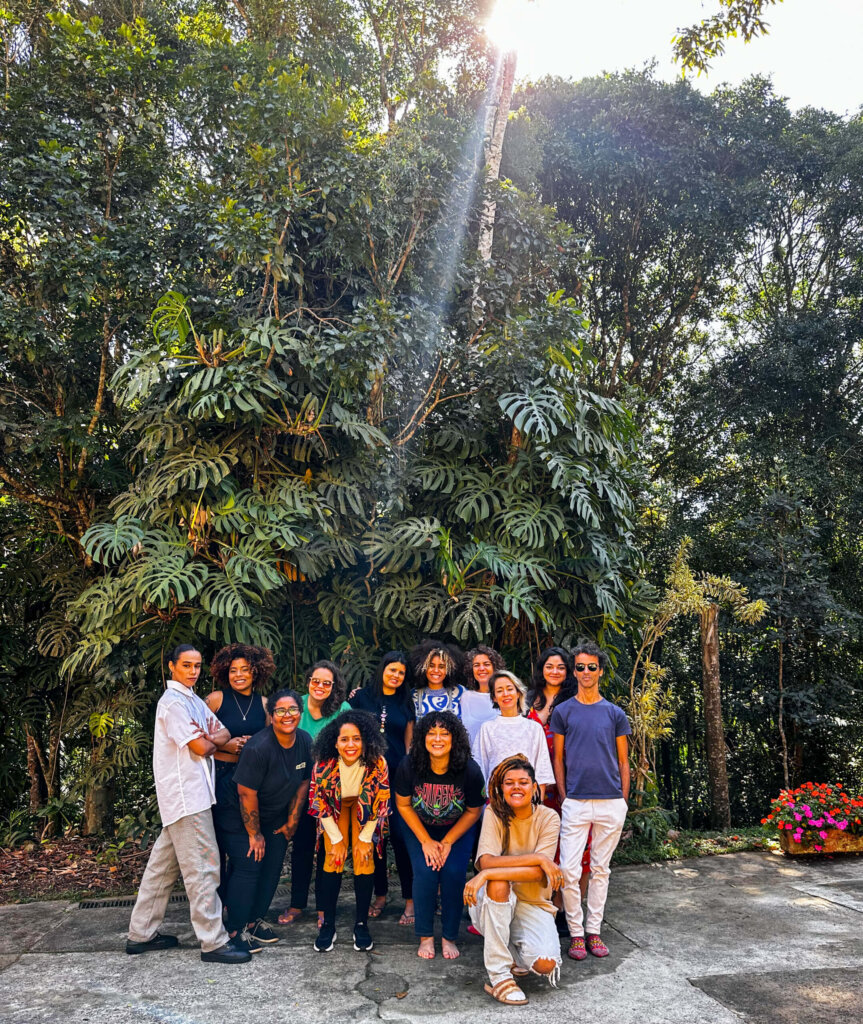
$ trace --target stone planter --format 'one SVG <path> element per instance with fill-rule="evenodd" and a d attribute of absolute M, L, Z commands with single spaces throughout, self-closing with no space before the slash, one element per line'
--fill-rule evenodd
<path fill-rule="evenodd" d="M 779 834 L 780 846 L 784 853 L 793 855 L 808 854 L 863 853 L 863 835 L 849 835 L 845 831 L 831 828 L 825 830 L 828 836 L 823 841 L 819 840 L 818 845 L 822 846 L 822 850 L 816 850 L 814 842 L 806 842 L 796 843 L 789 832 L 783 830 Z"/>

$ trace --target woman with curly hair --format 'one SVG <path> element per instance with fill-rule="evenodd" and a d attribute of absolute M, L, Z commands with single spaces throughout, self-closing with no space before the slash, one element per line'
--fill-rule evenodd
<path fill-rule="evenodd" d="M 482 774 L 470 755 L 469 737 L 461 721 L 452 712 L 430 711 L 417 722 L 409 755 L 401 762 L 395 780 L 396 806 L 405 826 L 404 832 L 413 869 L 413 892 L 415 907 L 415 933 L 420 940 L 418 957 L 432 960 L 435 955 L 433 932 L 436 896 L 440 890 L 443 957 L 453 960 L 460 955 L 456 944 L 462 912 L 462 893 L 476 825 L 484 802 Z"/>
<path fill-rule="evenodd" d="M 409 659 L 403 651 L 390 651 L 381 659 L 369 684 L 351 695 L 348 702 L 356 709 L 368 712 L 380 723 L 380 731 L 386 743 L 386 757 L 390 779 L 394 778 L 396 770 L 410 747 L 416 717 L 411 692 L 412 678 Z M 409 925 L 414 924 L 414 908 L 412 896 L 412 872 L 410 860 L 400 826 L 400 820 L 391 801 L 389 824 L 389 840 L 392 844 L 405 907 L 398 924 Z M 375 852 L 374 899 L 368 916 L 377 918 L 385 908 L 388 885 L 386 839 L 380 856 Z"/>
<path fill-rule="evenodd" d="M 222 823 L 225 816 L 223 808 L 234 799 L 235 788 L 233 779 L 240 752 L 251 737 L 267 727 L 268 722 L 266 692 L 276 668 L 271 651 L 266 648 L 236 643 L 232 643 L 220 649 L 212 660 L 210 671 L 216 688 L 204 698 L 207 705 L 230 733 L 231 739 L 214 753 L 216 804 L 213 809 L 213 818 L 220 851 L 221 869 L 220 896 L 224 902 L 226 897 L 228 868 L 225 838 Z"/>
<path fill-rule="evenodd" d="M 331 660 L 321 660 L 314 663 L 305 674 L 306 694 L 302 699 L 301 715 L 299 726 L 315 741 L 324 728 L 342 712 L 350 710 L 351 706 L 346 701 L 346 683 L 338 667 Z M 279 924 L 292 924 L 303 914 L 308 904 L 308 894 L 317 853 L 317 866 L 315 874 L 316 906 L 319 928 L 323 919 L 318 889 L 323 868 L 323 859 L 317 838 L 317 823 L 312 813 L 305 813 L 302 818 L 291 847 L 291 906 L 278 917 Z"/>
<path fill-rule="evenodd" d="M 278 942 L 279 936 L 263 922 L 277 887 L 288 844 L 305 812 L 312 764 L 312 746 L 308 735 L 298 728 L 300 713 L 300 696 L 292 689 L 280 689 L 269 698 L 268 709 L 272 725 L 254 735 L 244 747 L 234 774 L 233 797 L 225 807 L 224 833 L 230 868 L 226 892 L 227 929 L 235 946 L 257 953 L 264 945 Z"/>
<path fill-rule="evenodd" d="M 309 797 L 311 812 L 318 820 L 318 833 L 323 835 L 325 856 L 320 888 L 320 905 L 325 915 L 313 948 L 319 952 L 332 951 L 336 938 L 336 907 L 348 850 L 352 851 L 355 895 L 354 950 L 369 951 L 374 947 L 367 923 L 374 878 L 374 848 L 380 854 L 388 826 L 390 792 L 384 742 L 375 719 L 367 712 L 350 710 L 340 715 L 321 732 L 315 745 L 315 761 Z"/>
<path fill-rule="evenodd" d="M 525 755 L 517 754 L 502 761 L 493 771 L 489 784 L 489 803 L 484 818 L 475 863 L 479 872 L 464 886 L 464 898 L 474 925 L 484 937 L 484 964 L 490 980 L 484 990 L 505 1005 L 526 1005 L 529 1000 L 513 978 L 533 973 L 545 978 L 555 987 L 561 964 L 560 943 L 554 921 L 555 909 L 550 894 L 563 886 L 563 871 L 554 861 L 561 821 L 554 811 L 542 805 L 533 767 Z"/>
<path fill-rule="evenodd" d="M 465 654 L 465 691 L 462 696 L 462 720 L 466 727 L 472 744 L 474 743 L 480 728 L 484 722 L 497 717 L 499 711 L 493 707 L 489 690 L 489 683 L 493 674 L 506 668 L 501 655 L 491 647 L 480 644 Z"/>
<path fill-rule="evenodd" d="M 554 784 L 554 773 L 543 729 L 539 724 L 522 716 L 526 689 L 520 679 L 512 673 L 505 670 L 492 675 L 490 686 L 493 706 L 501 711 L 499 716 L 484 723 L 473 746 L 473 755 L 480 767 L 487 785 L 494 769 L 506 758 L 517 752 L 524 753 L 534 768 L 541 795 L 546 785 Z"/>
<path fill-rule="evenodd" d="M 418 686 L 413 692 L 414 705 L 417 719 L 432 711 L 438 712 L 447 711 L 461 718 L 461 701 L 465 688 L 457 682 L 461 669 L 461 653 L 458 648 L 427 639 L 412 650 L 410 656 Z"/>

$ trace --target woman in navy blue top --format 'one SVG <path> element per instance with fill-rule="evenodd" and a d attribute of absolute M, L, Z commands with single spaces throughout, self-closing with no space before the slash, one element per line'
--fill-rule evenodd
<path fill-rule="evenodd" d="M 390 780 L 394 778 L 396 769 L 409 750 L 416 716 L 412 696 L 413 683 L 409 659 L 406 653 L 401 651 L 390 651 L 381 660 L 369 684 L 351 695 L 349 702 L 354 708 L 368 712 L 377 720 L 386 743 L 386 758 Z M 393 799 L 390 806 L 390 826 L 389 839 L 392 845 L 405 908 L 398 922 L 403 925 L 414 925 L 414 906 L 412 896 L 412 871 L 410 859 L 401 829 L 401 822 Z M 388 888 L 387 867 L 387 851 L 385 845 L 381 855 L 375 854 L 374 892 L 375 897 L 369 912 L 371 917 L 379 916 L 385 905 Z"/>

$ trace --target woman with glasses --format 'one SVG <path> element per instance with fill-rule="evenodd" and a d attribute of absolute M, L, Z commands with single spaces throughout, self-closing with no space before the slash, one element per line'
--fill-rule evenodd
<path fill-rule="evenodd" d="M 390 794 L 384 741 L 373 717 L 366 712 L 350 710 L 340 715 L 321 732 L 315 745 L 315 762 L 310 793 L 310 807 L 318 822 L 318 831 L 323 837 L 325 857 L 320 886 L 320 906 L 325 915 L 313 947 L 318 952 L 332 951 L 336 938 L 336 907 L 348 851 L 352 853 L 355 895 L 354 950 L 369 951 L 374 947 L 367 923 L 373 887 L 375 847 L 380 854 L 387 829 Z"/>
<path fill-rule="evenodd" d="M 417 719 L 430 712 L 450 712 L 460 718 L 462 713 L 461 702 L 465 688 L 457 682 L 461 669 L 461 653 L 458 648 L 427 639 L 409 652 L 417 683 L 413 693 L 414 706 Z"/>
<path fill-rule="evenodd" d="M 327 725 L 341 713 L 352 708 L 345 700 L 346 683 L 339 669 L 331 660 L 320 660 L 307 671 L 305 678 L 307 693 L 302 699 L 299 727 L 308 734 L 313 742 Z M 316 890 L 316 905 L 319 928 L 323 918 L 317 891 L 321 876 L 323 861 L 317 838 L 317 821 L 310 813 L 305 813 L 302 817 L 292 844 L 291 857 L 291 906 L 278 917 L 279 924 L 291 924 L 302 915 L 308 904 L 308 893 L 317 851 Z"/>
<path fill-rule="evenodd" d="M 291 689 L 281 689 L 269 698 L 267 709 L 272 721 L 271 726 L 253 735 L 245 745 L 234 773 L 234 791 L 223 822 L 230 868 L 226 892 L 227 929 L 235 946 L 257 953 L 265 944 L 278 942 L 278 937 L 263 921 L 276 890 L 288 843 L 305 812 L 312 766 L 312 746 L 308 735 L 297 728 L 301 713 L 299 695 Z"/>
<path fill-rule="evenodd" d="M 230 733 L 231 739 L 214 753 L 216 803 L 213 809 L 214 826 L 219 844 L 221 865 L 220 897 L 225 903 L 227 880 L 227 853 L 222 834 L 222 809 L 226 801 L 230 802 L 235 792 L 233 778 L 240 753 L 249 739 L 268 726 L 265 692 L 275 671 L 275 664 L 270 649 L 237 643 L 232 643 L 218 651 L 209 668 L 216 688 L 204 699 L 207 705 Z"/>
<path fill-rule="evenodd" d="M 379 728 L 386 745 L 385 755 L 390 779 L 394 778 L 395 772 L 410 747 L 416 717 L 412 697 L 412 678 L 408 656 L 403 651 L 389 651 L 380 661 L 368 686 L 355 691 L 348 700 L 352 707 L 370 713 L 379 724 Z M 400 820 L 391 801 L 389 821 L 389 840 L 392 846 L 405 906 L 399 921 L 400 925 L 414 925 L 414 906 L 412 896 L 412 872 L 410 860 L 400 826 Z M 385 907 L 388 888 L 387 859 L 387 841 L 385 836 L 380 854 L 375 850 L 374 900 L 369 910 L 369 917 L 378 918 Z"/>
<path fill-rule="evenodd" d="M 505 668 L 504 660 L 498 652 L 490 647 L 480 644 L 465 654 L 465 689 L 461 699 L 462 713 L 461 717 L 473 746 L 482 723 L 498 716 L 499 712 L 492 704 L 489 688 L 489 683 L 493 674 Z"/>

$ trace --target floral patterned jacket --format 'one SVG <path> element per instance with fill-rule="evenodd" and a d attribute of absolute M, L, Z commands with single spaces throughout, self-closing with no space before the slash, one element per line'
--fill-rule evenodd
<path fill-rule="evenodd" d="M 379 856 L 383 851 L 383 840 L 388 832 L 390 793 L 387 764 L 381 756 L 374 767 L 366 769 L 357 804 L 360 829 L 374 818 L 377 822 L 372 839 Z M 337 757 L 316 763 L 313 770 L 309 793 L 309 811 L 318 821 L 318 837 L 323 832 L 322 819 L 328 817 L 339 819 L 341 810 L 341 784 Z"/>

